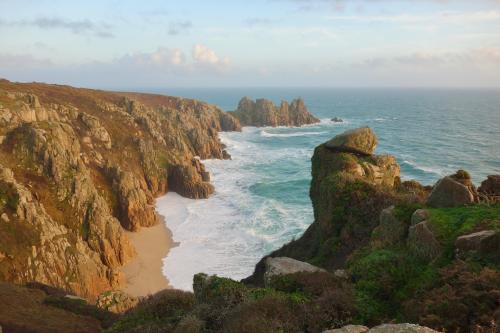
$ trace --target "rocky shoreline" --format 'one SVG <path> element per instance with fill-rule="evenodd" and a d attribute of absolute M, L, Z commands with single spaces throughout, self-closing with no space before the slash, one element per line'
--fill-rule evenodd
<path fill-rule="evenodd" d="M 137 231 L 141 228 L 156 225 L 159 221 L 154 208 L 154 198 L 170 190 L 192 198 L 205 198 L 213 192 L 203 165 L 198 158 L 229 158 L 217 135 L 219 131 L 240 130 L 238 121 L 214 106 L 197 101 L 156 95 L 109 92 L 35 83 L 20 84 L 2 80 L 0 84 L 0 188 L 2 215 L 0 233 L 5 240 L 0 245 L 0 280 L 18 283 L 36 281 L 57 287 L 93 300 L 103 291 L 122 287 L 124 280 L 119 268 L 135 257 L 136 253 L 124 230 Z"/>
<path fill-rule="evenodd" d="M 156 95 L 106 92 L 40 84 L 17 84 L 0 80 L 0 207 L 2 211 L 0 225 L 0 280 L 14 283 L 0 283 L 0 299 L 15 306 L 0 308 L 0 325 L 15 332 L 51 332 L 46 320 L 60 331 L 93 332 L 101 328 L 109 332 L 338 332 L 497 332 L 499 322 L 500 258 L 500 175 L 491 175 L 476 188 L 467 172 L 462 170 L 443 178 L 433 186 L 424 186 L 415 181 L 400 181 L 400 166 L 392 155 L 374 155 L 378 137 L 367 127 L 347 131 L 316 147 L 312 160 L 312 177 L 310 193 L 314 211 L 314 221 L 302 236 L 266 256 L 257 264 L 253 275 L 241 281 L 199 273 L 193 277 L 193 293 L 170 289 L 140 299 L 119 291 L 124 285 L 121 267 L 137 255 L 126 233 L 157 225 L 159 221 L 153 206 L 155 198 L 171 190 L 191 198 L 205 198 L 214 191 L 200 158 L 229 158 L 217 135 L 220 130 L 241 130 L 238 119 L 210 105 L 200 102 Z M 255 124 L 278 124 L 277 119 L 266 116 Z M 23 302 L 12 301 L 23 296 Z"/>

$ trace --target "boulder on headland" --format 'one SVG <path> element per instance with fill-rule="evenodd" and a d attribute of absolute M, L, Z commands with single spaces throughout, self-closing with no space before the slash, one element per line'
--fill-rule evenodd
<path fill-rule="evenodd" d="M 493 230 L 485 230 L 461 236 L 456 239 L 455 244 L 456 252 L 459 257 L 472 252 L 483 257 L 491 257 L 496 259 L 500 259 L 500 233 Z"/>
<path fill-rule="evenodd" d="M 247 97 L 245 97 L 240 100 L 237 110 L 228 113 L 238 119 L 243 126 L 255 126 L 259 127 L 264 126 L 270 126 L 274 127 L 279 126 L 300 126 L 308 124 L 318 123 L 320 120 L 313 116 L 307 109 L 304 102 L 301 98 L 294 100 L 290 103 L 282 101 L 280 106 L 275 106 L 272 101 L 265 99 L 258 99 L 254 101 Z"/>
<path fill-rule="evenodd" d="M 353 153 L 363 155 L 372 155 L 378 142 L 377 138 L 375 134 L 371 128 L 367 127 L 353 129 L 345 132 L 336 136 L 325 144 L 325 147 L 332 150 L 342 152 Z"/>
<path fill-rule="evenodd" d="M 264 279 L 265 285 L 269 285 L 273 276 L 284 275 L 296 273 L 301 272 L 325 272 L 325 270 L 305 262 L 299 261 L 291 258 L 285 257 L 268 257 L 266 260 L 266 270 L 264 274 Z"/>
<path fill-rule="evenodd" d="M 395 206 L 391 206 L 383 210 L 380 214 L 379 220 L 380 222 L 378 226 L 373 230 L 371 241 L 372 246 L 377 247 L 384 247 L 396 244 L 405 239 L 407 233 L 408 227 L 406 223 L 398 219 L 395 214 Z"/>
<path fill-rule="evenodd" d="M 435 184 L 431 193 L 427 201 L 427 204 L 432 207 L 454 207 L 461 206 L 473 203 L 475 201 L 474 194 L 470 189 L 473 189 L 473 185 L 469 184 L 470 178 L 458 178 L 459 171 L 457 174 L 451 176 L 447 176 L 441 179 Z"/>
<path fill-rule="evenodd" d="M 492 203 L 500 203 L 500 175 L 489 175 L 486 180 L 483 181 L 478 189 L 479 194 L 485 196 L 487 200 L 487 202 Z"/>
<path fill-rule="evenodd" d="M 441 252 L 441 246 L 434 233 L 427 222 L 426 220 L 411 226 L 408 231 L 408 238 L 407 243 L 410 250 L 413 254 L 419 257 L 427 260 L 431 260 L 437 257 Z"/>

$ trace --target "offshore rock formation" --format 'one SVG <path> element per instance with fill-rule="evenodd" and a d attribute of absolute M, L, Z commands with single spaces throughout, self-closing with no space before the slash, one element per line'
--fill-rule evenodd
<path fill-rule="evenodd" d="M 286 101 L 282 101 L 280 107 L 275 106 L 272 101 L 264 99 L 257 99 L 255 102 L 247 97 L 245 97 L 240 100 L 237 110 L 229 113 L 238 119 L 242 126 L 258 126 L 256 127 L 269 126 L 275 127 L 278 126 L 302 126 L 302 125 L 318 123 L 320 120 L 313 116 L 307 109 L 304 102 L 301 98 L 293 100 L 290 104 Z"/>
<path fill-rule="evenodd" d="M 21 283 L 35 281 L 61 288 L 90 299 L 107 290 L 121 286 L 122 278 L 118 268 L 136 255 L 123 229 L 133 231 L 159 223 L 154 208 L 154 198 L 170 190 L 178 191 L 182 195 L 193 198 L 206 198 L 213 190 L 208 174 L 196 156 L 203 158 L 229 158 L 217 135 L 220 130 L 240 130 L 239 121 L 214 106 L 197 101 L 156 95 L 125 93 L 115 93 L 44 84 L 15 84 L 1 79 L 0 87 L 0 240 L 0 280 Z"/>

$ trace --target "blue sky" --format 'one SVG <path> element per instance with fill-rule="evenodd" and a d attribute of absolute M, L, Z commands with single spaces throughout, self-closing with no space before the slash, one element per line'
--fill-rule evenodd
<path fill-rule="evenodd" d="M 500 0 L 455 1 L 451 0 L 295 0 L 211 1 L 207 0 L 159 1 L 112 1 L 0 0 L 0 77 L 21 81 L 41 81 L 102 88 L 133 89 L 173 87 L 242 86 L 401 87 L 500 87 Z"/>

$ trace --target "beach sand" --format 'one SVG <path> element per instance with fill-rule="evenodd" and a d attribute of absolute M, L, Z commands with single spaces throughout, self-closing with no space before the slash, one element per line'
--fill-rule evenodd
<path fill-rule="evenodd" d="M 138 232 L 127 232 L 128 236 L 136 250 L 137 256 L 129 263 L 121 268 L 125 276 L 126 282 L 124 291 L 133 296 L 146 296 L 170 287 L 167 278 L 162 274 L 163 261 L 172 245 L 172 235 L 170 231 L 166 226 L 164 219 L 162 218 L 159 224 L 155 226 L 147 228 L 143 228 Z"/>

